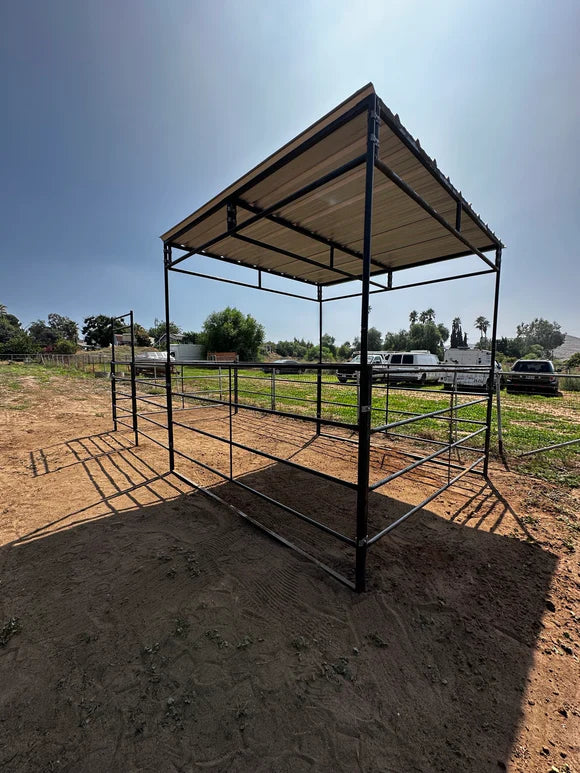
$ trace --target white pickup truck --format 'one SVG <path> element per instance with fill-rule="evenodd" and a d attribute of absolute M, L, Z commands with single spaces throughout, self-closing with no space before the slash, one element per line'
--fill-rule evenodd
<path fill-rule="evenodd" d="M 386 379 L 386 367 L 389 361 L 390 352 L 376 351 L 368 352 L 368 363 L 373 366 L 372 373 L 372 377 L 373 381 L 380 381 Z M 341 369 L 339 364 L 336 373 L 339 383 L 346 383 L 348 380 L 357 381 L 359 372 L 358 370 L 353 370 Z M 356 354 L 347 364 L 360 364 L 360 354 Z"/>

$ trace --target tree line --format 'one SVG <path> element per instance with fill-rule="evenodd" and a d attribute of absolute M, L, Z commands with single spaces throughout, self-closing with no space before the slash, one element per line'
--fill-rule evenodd
<path fill-rule="evenodd" d="M 172 320 L 169 324 L 170 335 L 180 335 L 181 342 L 201 344 L 207 351 L 235 351 L 242 361 L 251 361 L 275 353 L 280 357 L 308 361 L 317 361 L 319 357 L 319 343 L 295 337 L 291 340 L 265 341 L 264 327 L 255 318 L 232 307 L 208 315 L 200 332 L 184 331 Z M 40 351 L 71 354 L 77 351 L 79 330 L 77 323 L 65 316 L 55 313 L 49 314 L 47 320 L 37 320 L 24 329 L 16 316 L 8 312 L 6 306 L 0 304 L 0 354 L 17 353 L 34 353 Z M 436 312 L 431 308 L 419 312 L 413 310 L 408 314 L 409 324 L 408 328 L 383 333 L 374 326 L 368 329 L 368 351 L 408 351 L 414 349 L 428 350 L 442 358 L 447 340 L 450 347 L 468 347 L 468 340 L 459 317 L 452 319 L 451 332 L 444 324 L 436 322 Z M 553 350 L 563 342 L 565 336 L 558 323 L 537 318 L 530 322 L 518 325 L 514 338 L 502 337 L 497 340 L 498 359 L 505 359 L 550 357 Z M 82 331 L 86 345 L 104 348 L 110 345 L 113 333 L 121 333 L 129 330 L 124 322 L 102 314 L 85 317 Z M 331 334 L 325 333 L 322 338 L 322 360 L 327 361 L 346 361 L 361 348 L 358 336 L 339 344 Z M 166 330 L 165 322 L 156 318 L 154 325 L 147 329 L 138 323 L 134 323 L 135 343 L 141 347 L 158 345 Z M 491 323 L 483 316 L 478 316 L 473 323 L 481 335 L 474 348 L 491 348 L 491 342 L 486 336 Z"/>

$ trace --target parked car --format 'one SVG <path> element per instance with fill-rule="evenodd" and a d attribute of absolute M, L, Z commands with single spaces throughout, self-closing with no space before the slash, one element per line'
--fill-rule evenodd
<path fill-rule="evenodd" d="M 509 393 L 519 392 L 524 393 L 549 394 L 558 395 L 558 379 L 552 362 L 548 360 L 529 360 L 523 359 L 517 361 L 513 366 L 510 373 L 506 374 L 506 388 Z"/>
<path fill-rule="evenodd" d="M 303 372 L 298 361 L 291 359 L 278 359 L 267 365 L 262 369 L 264 373 L 268 373 L 299 374 Z"/>
<path fill-rule="evenodd" d="M 368 352 L 368 363 L 373 366 L 372 375 L 373 381 L 378 381 L 385 380 L 386 376 L 386 366 L 388 365 L 391 352 Z M 339 383 L 345 383 L 350 380 L 356 381 L 358 377 L 359 371 L 341 368 L 339 364 L 336 373 Z M 349 364 L 360 364 L 360 354 L 358 354 L 349 361 Z"/>
<path fill-rule="evenodd" d="M 491 362 L 491 351 L 486 350 L 463 348 L 451 348 L 445 351 L 443 365 L 450 366 L 459 366 L 455 369 L 441 372 L 440 380 L 445 388 L 451 388 L 455 382 L 456 388 L 478 388 L 487 389 Z M 496 373 L 501 373 L 502 369 L 500 364 L 496 360 L 495 367 Z"/>
<path fill-rule="evenodd" d="M 435 367 L 441 364 L 438 357 L 427 350 L 413 350 L 409 352 L 396 352 L 391 354 L 389 362 L 388 375 L 390 383 L 405 382 L 412 382 L 416 381 L 422 384 L 438 382 L 441 374 Z"/>

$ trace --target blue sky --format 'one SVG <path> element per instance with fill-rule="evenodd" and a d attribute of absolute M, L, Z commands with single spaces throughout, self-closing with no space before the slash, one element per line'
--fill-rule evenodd
<path fill-rule="evenodd" d="M 146 327 L 163 314 L 162 246 L 158 236 L 370 80 L 379 94 L 505 243 L 499 325 L 500 334 L 513 336 L 517 323 L 539 316 L 560 322 L 565 331 L 580 336 L 578 246 L 580 231 L 580 45 L 580 3 L 557 0 L 553 3 L 510 0 L 417 2 L 344 2 L 340 0 L 252 1 L 117 0 L 29 2 L 4 0 L 0 28 L 0 65 L 4 112 L 0 127 L 0 300 L 26 324 L 55 311 L 81 322 L 86 315 L 122 313 L 131 308 Z M 268 339 L 316 336 L 316 305 L 173 274 L 171 316 L 182 328 L 199 330 L 208 313 L 232 304 L 264 323 Z M 407 326 L 409 310 L 433 307 L 446 325 L 458 314 L 474 343 L 473 319 L 491 314 L 491 281 L 486 277 L 390 294 L 374 302 L 370 322 L 384 332 Z M 354 337 L 360 321 L 357 303 L 327 304 L 324 328 L 340 341 Z"/>

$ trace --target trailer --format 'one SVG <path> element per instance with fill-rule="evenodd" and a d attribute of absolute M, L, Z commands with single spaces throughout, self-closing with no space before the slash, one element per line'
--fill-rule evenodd
<path fill-rule="evenodd" d="M 490 350 L 462 348 L 450 348 L 444 352 L 443 366 L 456 366 L 442 372 L 439 379 L 445 388 L 451 388 L 454 384 L 458 388 L 480 388 L 487 389 L 492 361 L 492 354 Z M 501 373 L 502 369 L 500 364 L 496 360 L 495 367 L 495 373 Z"/>

